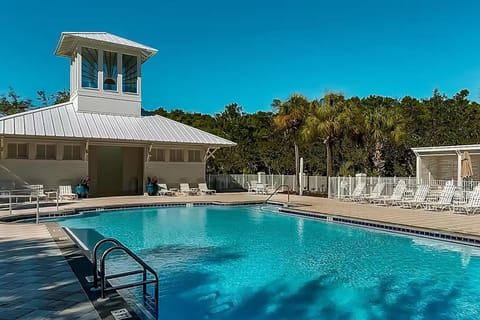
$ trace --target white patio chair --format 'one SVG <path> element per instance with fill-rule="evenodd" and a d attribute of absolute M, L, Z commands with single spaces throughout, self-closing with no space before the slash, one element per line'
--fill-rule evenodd
<path fill-rule="evenodd" d="M 47 198 L 47 194 L 45 194 L 44 189 L 44 185 L 28 185 L 28 189 L 32 190 L 30 192 L 29 200 L 31 203 L 32 199 L 33 198 Z"/>
<path fill-rule="evenodd" d="M 343 200 L 352 201 L 356 201 L 360 199 L 361 199 L 362 195 L 363 195 L 366 188 L 366 182 L 360 182 L 360 183 L 356 185 L 355 189 L 353 190 L 352 194 L 348 195 L 346 195 L 341 199 Z"/>
<path fill-rule="evenodd" d="M 75 199 L 77 198 L 77 194 L 72 192 L 72 189 L 70 185 L 66 185 L 62 186 L 59 186 L 59 193 L 58 197 L 60 200 L 69 199 Z"/>
<path fill-rule="evenodd" d="M 175 194 L 175 192 L 174 191 L 169 189 L 165 183 L 158 183 L 158 195 L 163 196 L 174 196 Z"/>
<path fill-rule="evenodd" d="M 209 195 L 216 194 L 216 190 L 210 189 L 209 190 L 206 183 L 199 183 L 198 186 L 199 191 L 203 194 L 205 194 Z"/>
<path fill-rule="evenodd" d="M 438 201 L 432 202 L 426 202 L 425 205 L 426 210 L 434 211 L 435 210 L 440 210 L 449 209 L 452 207 L 452 203 L 456 188 L 456 186 L 452 184 L 446 184 L 442 190 L 439 197 Z"/>
<path fill-rule="evenodd" d="M 428 185 L 420 185 L 417 189 L 414 195 L 413 199 L 407 200 L 402 200 L 400 203 L 402 208 L 418 208 L 424 203 L 425 203 L 427 197 L 430 190 L 430 186 Z"/>
<path fill-rule="evenodd" d="M 361 199 L 362 201 L 373 202 L 378 199 L 382 197 L 381 196 L 385 187 L 385 183 L 383 182 L 378 182 L 370 194 L 366 195 Z"/>
<path fill-rule="evenodd" d="M 374 203 L 376 203 L 380 205 L 399 205 L 404 195 L 407 188 L 406 183 L 404 180 L 400 180 L 395 187 L 391 196 L 387 197 L 380 198 L 372 201 Z"/>
<path fill-rule="evenodd" d="M 257 188 L 256 187 L 258 182 L 254 180 L 253 180 L 249 182 L 247 182 L 248 186 L 248 192 L 252 193 L 256 193 L 257 192 Z"/>
<path fill-rule="evenodd" d="M 472 193 L 468 199 L 466 203 L 462 204 L 453 205 L 453 211 L 456 212 L 464 212 L 467 214 L 474 214 L 478 211 L 480 210 L 480 184 L 473 189 Z"/>
<path fill-rule="evenodd" d="M 185 195 L 197 195 L 197 190 L 191 189 L 188 183 L 180 183 L 180 193 L 181 193 Z"/>
<path fill-rule="evenodd" d="M 263 183 L 257 182 L 256 187 L 256 193 L 259 194 L 266 194 L 266 187 Z"/>

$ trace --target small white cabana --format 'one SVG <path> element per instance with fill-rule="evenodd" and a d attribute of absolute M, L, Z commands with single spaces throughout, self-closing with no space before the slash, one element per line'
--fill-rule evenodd
<path fill-rule="evenodd" d="M 454 180 L 458 186 L 462 186 L 463 181 L 462 172 L 462 162 L 465 151 L 470 155 L 473 171 L 473 175 L 471 178 L 475 180 L 480 180 L 480 144 L 473 145 L 467 145 L 445 146 L 412 148 L 412 150 L 416 156 L 416 173 L 417 183 L 429 183 L 433 180 Z"/>

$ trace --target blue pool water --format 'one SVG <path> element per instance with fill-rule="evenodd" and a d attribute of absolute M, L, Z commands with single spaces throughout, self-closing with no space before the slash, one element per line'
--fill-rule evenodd
<path fill-rule="evenodd" d="M 192 207 L 150 208 L 99 213 L 87 213 L 82 216 L 60 219 L 59 223 L 70 228 L 90 249 L 100 237 L 115 237 L 129 247 L 157 270 L 160 277 L 160 319 L 480 319 L 480 262 L 478 249 L 431 240 L 397 235 L 280 214 L 273 209 L 266 210 L 256 206 L 238 207 Z"/>

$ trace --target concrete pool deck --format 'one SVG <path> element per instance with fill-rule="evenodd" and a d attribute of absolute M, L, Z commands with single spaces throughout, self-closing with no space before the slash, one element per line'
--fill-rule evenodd
<path fill-rule="evenodd" d="M 0 224 L 0 264 L 2 272 L 0 276 L 0 319 L 74 319 L 79 320 L 100 319 L 69 265 L 45 225 Z"/>
<path fill-rule="evenodd" d="M 45 224 L 0 223 L 0 264 L 5 271 L 0 275 L 0 319 L 100 319 L 53 237 Z M 480 215 L 470 216 L 448 212 L 437 212 L 377 206 L 366 204 L 343 202 L 337 200 L 304 196 L 290 196 L 290 202 L 299 210 L 315 214 L 320 214 L 427 230 L 437 230 L 449 234 L 464 235 L 480 239 Z M 197 203 L 208 202 L 231 203 L 260 202 L 265 200 L 268 196 L 243 193 L 226 193 L 208 196 L 186 196 L 164 197 L 133 196 L 85 199 L 62 204 L 60 209 L 65 212 L 83 208 L 101 208 L 113 206 L 150 205 L 166 203 Z M 25 216 L 35 213 L 35 208 L 15 210 L 11 216 L 8 211 L 0 211 L 0 218 Z M 55 206 L 41 208 L 41 215 L 56 214 Z M 272 197 L 271 201 L 287 202 L 287 195 L 282 194 Z"/>

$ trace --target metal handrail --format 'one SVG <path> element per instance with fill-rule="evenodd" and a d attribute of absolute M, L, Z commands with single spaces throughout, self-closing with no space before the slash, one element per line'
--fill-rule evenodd
<path fill-rule="evenodd" d="M 142 286 L 142 293 L 144 305 L 151 308 L 151 306 L 147 304 L 148 300 L 147 287 L 148 284 L 154 284 L 154 304 L 153 311 L 155 318 L 158 318 L 159 290 L 158 291 L 159 281 L 158 276 L 154 269 L 148 265 L 134 253 L 119 241 L 113 238 L 106 238 L 98 241 L 93 250 L 93 287 L 98 289 L 98 276 L 100 276 L 100 281 L 101 299 L 105 298 L 106 291 L 119 290 L 138 286 Z M 142 270 L 137 270 L 108 275 L 105 272 L 105 265 L 107 256 L 116 250 L 119 250 L 125 253 L 142 267 Z M 142 281 L 125 284 L 106 288 L 106 280 L 111 279 L 134 275 L 142 273 Z M 97 251 L 101 245 L 108 242 L 116 244 L 115 246 L 108 248 L 102 255 L 100 259 L 100 271 L 98 268 Z M 153 279 L 147 279 L 147 270 L 153 277 Z"/>
<path fill-rule="evenodd" d="M 290 186 L 285 184 L 278 186 L 274 191 L 264 202 L 266 203 L 277 193 L 280 188 L 287 187 L 287 205 L 290 201 Z"/>
<path fill-rule="evenodd" d="M 122 245 L 121 242 L 114 238 L 104 238 L 96 243 L 93 249 L 92 254 L 92 265 L 93 271 L 92 269 L 93 279 L 93 286 L 94 288 L 98 288 L 98 275 L 97 271 L 98 269 L 97 264 L 98 266 L 97 257 L 97 252 L 99 248 L 102 244 L 110 242 L 115 244 L 116 245 Z"/>
<path fill-rule="evenodd" d="M 45 192 L 53 192 L 48 189 L 37 187 L 30 188 L 28 186 L 27 188 L 17 189 L 0 189 L 0 199 L 8 199 L 8 206 L 9 214 L 12 215 L 13 213 L 13 203 L 12 199 L 16 199 L 17 203 L 19 198 L 29 199 L 29 203 L 34 199 L 36 199 L 36 223 L 39 224 L 40 212 L 40 197 L 45 196 Z M 59 204 L 58 191 L 55 191 L 56 209 L 57 214 L 59 210 Z M 42 193 L 38 192 L 42 190 Z"/>

